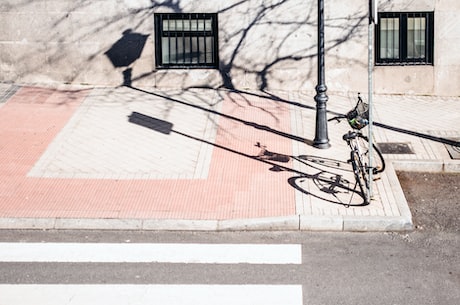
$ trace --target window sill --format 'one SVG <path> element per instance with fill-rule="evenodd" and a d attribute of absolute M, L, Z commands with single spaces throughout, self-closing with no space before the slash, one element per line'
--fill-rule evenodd
<path fill-rule="evenodd" d="M 392 66 L 396 67 L 401 66 L 399 67 L 416 66 L 426 66 L 431 67 L 435 65 L 431 63 L 375 63 L 375 66 L 384 67 Z"/>

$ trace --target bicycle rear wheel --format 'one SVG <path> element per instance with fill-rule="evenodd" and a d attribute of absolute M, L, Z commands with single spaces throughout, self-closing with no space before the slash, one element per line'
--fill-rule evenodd
<path fill-rule="evenodd" d="M 383 156 L 381 152 L 375 144 L 373 143 L 372 148 L 373 146 L 373 161 L 372 166 L 373 170 L 373 174 L 382 173 L 385 169 L 385 162 Z M 368 141 L 369 143 L 368 137 L 362 134 L 358 134 L 358 138 L 359 137 L 363 140 L 362 143 L 362 147 L 365 147 L 364 155 L 367 157 L 369 156 L 369 150 Z M 367 171 L 368 167 L 367 160 L 363 160 L 365 163 L 365 167 Z"/>
<path fill-rule="evenodd" d="M 361 159 L 357 150 L 353 150 L 352 152 L 351 150 L 351 160 L 353 171 L 355 178 L 356 182 L 359 186 L 361 193 L 361 195 L 364 200 L 364 204 L 368 204 L 369 202 L 367 198 L 367 191 L 369 187 L 367 179 L 367 176 L 366 169 Z"/>

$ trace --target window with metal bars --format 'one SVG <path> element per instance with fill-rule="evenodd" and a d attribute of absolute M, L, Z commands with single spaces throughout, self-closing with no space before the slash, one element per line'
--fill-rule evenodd
<path fill-rule="evenodd" d="M 155 52 L 157 68 L 218 68 L 218 57 L 217 14 L 209 13 L 167 13 L 163 14 L 154 14 L 155 24 L 156 52 Z"/>
<path fill-rule="evenodd" d="M 376 64 L 385 65 L 385 64 L 402 65 L 413 65 L 420 64 L 433 65 L 434 41 L 434 12 L 428 12 L 405 13 L 398 12 L 381 12 L 379 15 L 378 25 L 376 27 L 376 37 L 375 41 L 376 47 Z"/>

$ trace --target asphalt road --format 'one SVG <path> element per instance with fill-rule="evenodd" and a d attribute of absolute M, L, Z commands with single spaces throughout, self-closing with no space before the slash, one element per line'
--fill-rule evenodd
<path fill-rule="evenodd" d="M 31 262 L 0 263 L 0 283 L 19 284 L 220 284 L 245 285 L 249 284 L 292 285 L 303 285 L 303 304 L 457 304 L 460 299 L 460 268 L 458 235 L 446 233 L 428 235 L 422 231 L 405 234 L 389 233 L 281 233 L 267 232 L 249 233 L 245 232 L 231 233 L 170 233 L 148 232 L 22 232 L 3 232 L 1 241 L 52 242 L 92 242 L 149 243 L 170 242 L 187 243 L 298 243 L 302 245 L 302 265 L 194 264 L 142 263 L 38 263 Z"/>
<path fill-rule="evenodd" d="M 0 286 L 6 284 L 73 284 L 110 285 L 114 284 L 195 285 L 199 284 L 214 285 L 301 285 L 303 304 L 432 304 L 455 305 L 460 303 L 460 258 L 458 254 L 460 248 L 458 224 L 459 217 L 457 196 L 450 195 L 459 185 L 458 175 L 448 175 L 441 178 L 428 174 L 399 174 L 411 209 L 417 210 L 413 217 L 418 229 L 405 233 L 335 233 L 301 232 L 228 232 L 216 233 L 194 232 L 76 231 L 1 231 L 0 242 L 119 243 L 183 243 L 238 244 L 301 244 L 302 264 L 204 264 L 182 263 L 78 263 L 0 262 Z M 441 220 L 443 209 L 447 205 L 450 220 Z M 443 181 L 443 191 L 436 190 L 424 191 L 438 186 L 439 181 Z M 432 207 L 435 199 L 438 207 L 432 213 L 428 206 Z M 0 305 L 4 304 L 0 295 Z"/>

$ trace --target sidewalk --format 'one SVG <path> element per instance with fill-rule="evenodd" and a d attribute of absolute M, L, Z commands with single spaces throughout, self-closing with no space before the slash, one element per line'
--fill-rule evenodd
<path fill-rule="evenodd" d="M 199 89 L 162 91 L 149 88 L 69 88 L 50 89 L 4 84 L 0 84 L 0 228 L 182 230 L 331 230 L 339 231 L 407 230 L 412 228 L 411 214 L 393 168 L 408 170 L 460 171 L 460 161 L 451 158 L 443 142 L 458 144 L 459 133 L 457 108 L 460 104 L 460 98 L 375 96 L 375 141 L 409 148 L 410 154 L 386 154 L 387 169 L 373 185 L 374 195 L 371 205 L 363 206 L 359 193 L 354 191 L 354 180 L 350 165 L 346 163 L 350 153 L 341 136 L 348 130 L 347 122 L 328 124 L 331 149 L 319 150 L 311 146 L 315 131 L 315 105 L 312 92 L 273 92 L 270 96 L 262 92 L 231 92 L 223 90 Z M 354 105 L 355 95 L 329 94 L 328 111 L 344 113 Z M 339 176 L 348 181 L 331 191 L 324 179 L 334 180 Z M 267 147 L 265 154 L 257 144 Z M 319 175 L 323 180 L 314 179 Z"/>

